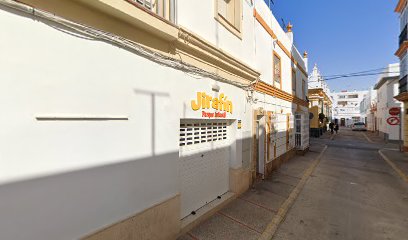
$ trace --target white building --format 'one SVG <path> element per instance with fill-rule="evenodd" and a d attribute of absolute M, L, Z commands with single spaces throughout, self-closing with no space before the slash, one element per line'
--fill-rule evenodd
<path fill-rule="evenodd" d="M 385 140 L 389 140 L 394 141 L 400 139 L 400 130 L 402 134 L 402 128 L 400 124 L 394 125 L 390 125 L 386 120 L 391 117 L 396 117 L 389 114 L 389 109 L 395 107 L 402 108 L 402 103 L 393 98 L 398 94 L 399 82 L 399 63 L 394 63 L 396 64 L 391 64 L 385 69 L 383 74 L 381 74 L 376 85 L 375 84 L 374 88 L 377 92 L 377 100 L 376 111 L 375 116 L 377 129 L 379 133 Z"/>
<path fill-rule="evenodd" d="M 329 121 L 331 121 L 332 115 L 332 105 L 331 92 L 328 84 L 319 70 L 316 63 L 309 77 L 308 82 L 308 86 L 310 107 L 318 106 L 319 112 L 323 113 L 327 117 Z"/>
<path fill-rule="evenodd" d="M 400 62 L 400 71 L 399 90 L 395 98 L 403 103 L 403 107 L 401 108 L 407 109 L 408 103 L 408 41 L 408 10 L 407 0 L 398 0 L 395 12 L 399 14 L 400 26 L 400 33 L 398 39 L 399 46 L 395 54 L 399 58 Z M 402 138 L 403 138 L 403 151 L 408 152 L 408 118 L 407 114 L 403 114 L 401 119 L 402 125 L 404 130 Z"/>
<path fill-rule="evenodd" d="M 311 89 L 322 89 L 325 94 L 330 95 L 330 89 L 328 84 L 319 70 L 317 64 L 315 64 L 309 76 L 308 83 L 308 88 Z"/>
<path fill-rule="evenodd" d="M 358 122 L 364 121 L 361 115 L 360 110 L 360 104 L 364 97 L 369 91 L 342 91 L 340 92 L 331 92 L 331 96 L 333 100 L 333 119 L 338 122 L 339 125 L 342 126 L 350 127 L 353 123 Z"/>
<path fill-rule="evenodd" d="M 376 113 L 377 99 L 377 91 L 373 89 L 370 89 L 363 99 L 360 104 L 360 113 L 362 118 L 366 124 L 367 130 L 370 131 L 377 131 L 376 118 L 375 111 Z"/>
<path fill-rule="evenodd" d="M 0 141 L 0 239 L 62 239 L 113 239 L 118 236 L 128 239 L 174 239 L 182 230 L 201 218 L 210 208 L 245 191 L 256 178 L 264 178 L 299 149 L 303 150 L 308 148 L 307 57 L 301 55 L 293 44 L 293 33 L 290 26 L 284 32 L 264 1 L 219 0 L 215 1 L 161 0 L 156 2 L 127 0 L 72 1 L 0 0 L 0 37 L 1 107 L 2 111 Z"/>

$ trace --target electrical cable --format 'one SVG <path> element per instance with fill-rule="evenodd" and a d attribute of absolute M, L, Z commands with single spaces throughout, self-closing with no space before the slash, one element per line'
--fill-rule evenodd
<path fill-rule="evenodd" d="M 329 81 L 344 78 L 359 77 L 370 76 L 384 74 L 388 73 L 392 73 L 396 74 L 400 72 L 377 72 L 375 73 L 358 74 L 350 75 L 340 75 L 336 77 L 327 78 L 323 78 L 320 80 L 312 81 L 308 81 L 309 83 L 314 82 L 325 81 Z"/>
<path fill-rule="evenodd" d="M 245 90 L 249 90 L 253 88 L 254 81 L 249 84 L 242 84 L 222 77 L 215 73 L 210 72 L 165 55 L 146 48 L 133 41 L 111 33 L 88 26 L 70 21 L 45 11 L 36 9 L 32 7 L 22 3 L 10 0 L 0 0 L 0 5 L 32 15 L 43 20 L 41 22 L 53 28 L 66 33 L 71 30 L 70 35 L 84 39 L 91 40 L 97 40 L 109 43 L 130 51 L 155 62 L 159 64 L 183 71 L 188 74 L 204 77 L 212 78 L 218 81 L 234 85 Z"/>
<path fill-rule="evenodd" d="M 348 75 L 356 74 L 365 73 L 374 72 L 375 70 L 375 72 L 389 68 L 387 67 L 382 67 L 384 68 L 380 68 L 368 70 L 357 72 L 348 73 L 340 74 L 325 75 L 321 77 L 326 78 L 339 76 Z"/>

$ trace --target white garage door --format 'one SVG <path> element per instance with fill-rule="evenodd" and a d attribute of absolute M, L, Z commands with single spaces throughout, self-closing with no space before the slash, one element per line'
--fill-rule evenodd
<path fill-rule="evenodd" d="M 225 193 L 229 190 L 229 165 L 231 136 L 229 136 L 229 132 L 230 125 L 228 120 L 186 120 L 182 119 L 180 126 L 180 157 L 181 191 L 181 217 L 183 218 Z"/>

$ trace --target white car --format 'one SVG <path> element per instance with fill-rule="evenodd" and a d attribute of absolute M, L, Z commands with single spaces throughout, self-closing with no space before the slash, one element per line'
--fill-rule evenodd
<path fill-rule="evenodd" d="M 352 127 L 352 131 L 367 131 L 367 129 L 365 123 L 361 122 L 357 122 L 353 124 Z"/>

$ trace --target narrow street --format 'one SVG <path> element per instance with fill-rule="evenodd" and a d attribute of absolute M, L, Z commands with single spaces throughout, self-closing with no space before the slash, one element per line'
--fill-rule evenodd
<path fill-rule="evenodd" d="M 340 129 L 339 134 L 335 136 L 333 140 L 323 139 L 317 141 L 329 145 L 315 171 L 311 176 L 283 222 L 280 226 L 273 239 L 349 239 L 407 239 L 408 233 L 408 184 L 402 180 L 390 166 L 381 157 L 377 151 L 384 145 L 377 139 L 364 137 L 370 133 L 354 132 L 347 129 Z"/>

